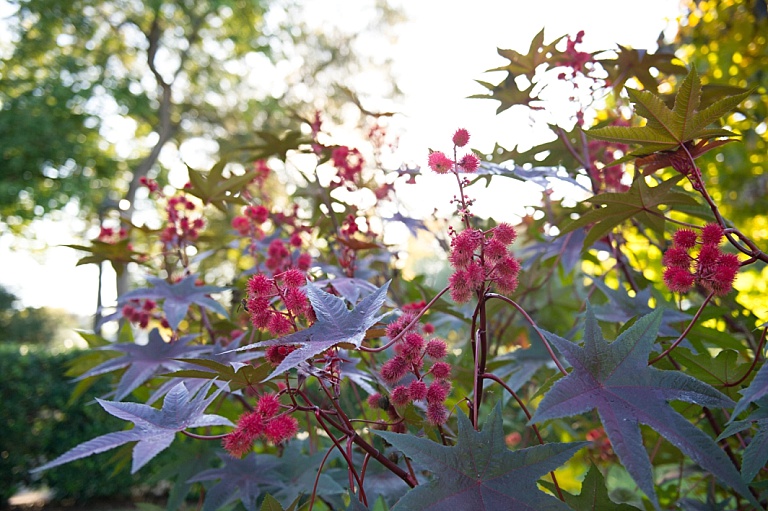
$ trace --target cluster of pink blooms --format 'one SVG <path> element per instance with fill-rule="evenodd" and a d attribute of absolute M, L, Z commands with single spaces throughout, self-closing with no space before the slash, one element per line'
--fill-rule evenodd
<path fill-rule="evenodd" d="M 507 248 L 513 243 L 517 235 L 515 230 L 510 224 L 502 223 L 485 233 L 478 229 L 466 229 L 452 239 L 449 260 L 455 271 L 449 279 L 452 299 L 458 303 L 468 302 L 476 291 L 483 288 L 486 282 L 493 283 L 500 292 L 505 294 L 512 293 L 518 285 L 519 262 Z"/>
<path fill-rule="evenodd" d="M 261 436 L 273 444 L 278 444 L 293 437 L 298 430 L 298 423 L 296 419 L 286 414 L 278 415 L 281 406 L 277 396 L 273 394 L 264 394 L 258 401 L 254 410 L 241 416 L 234 431 L 224 437 L 223 446 L 232 456 L 240 458 L 251 451 L 253 442 Z"/>
<path fill-rule="evenodd" d="M 580 51 L 576 49 L 576 45 L 582 43 L 584 35 L 584 31 L 582 30 L 577 33 L 576 38 L 572 39 L 569 37 L 566 42 L 567 44 L 563 59 L 559 64 L 570 68 L 570 78 L 575 78 L 578 72 L 582 72 L 586 64 L 593 61 L 593 56 L 589 53 Z M 561 72 L 558 77 L 560 79 L 567 79 L 568 75 L 564 72 Z"/>
<path fill-rule="evenodd" d="M 711 223 L 703 227 L 700 234 L 688 229 L 681 229 L 674 234 L 672 247 L 664 253 L 662 262 L 666 268 L 663 277 L 666 284 L 671 291 L 683 293 L 687 292 L 696 284 L 718 296 L 725 296 L 732 288 L 733 282 L 738 272 L 740 265 L 738 258 L 735 254 L 721 252 L 719 247 L 724 235 L 723 229 L 717 224 Z M 701 245 L 698 252 L 694 257 L 691 252 L 697 245 Z"/>
<path fill-rule="evenodd" d="M 402 407 L 413 401 L 425 402 L 427 420 L 434 425 L 444 424 L 448 417 L 448 411 L 444 404 L 451 390 L 450 376 L 451 365 L 441 360 L 447 356 L 447 346 L 444 340 L 435 337 L 427 341 L 414 325 L 395 346 L 395 356 L 382 365 L 380 372 L 382 378 L 388 385 L 395 385 L 387 400 L 377 393 L 370 396 L 367 401 L 372 408 L 386 408 L 392 418 L 396 418 L 396 410 L 389 407 L 394 406 Z M 406 327 L 413 321 L 415 314 L 406 313 L 387 326 L 387 335 L 391 338 L 401 335 Z M 403 381 L 409 373 L 413 377 L 406 383 L 397 384 Z M 425 370 L 425 359 L 431 360 L 431 366 Z M 433 380 L 428 385 L 424 378 L 429 377 Z M 404 424 L 397 424 L 395 430 L 399 427 L 404 431 Z"/>
<path fill-rule="evenodd" d="M 624 175 L 624 170 L 622 165 L 612 165 L 599 167 L 599 163 L 606 162 L 610 162 L 616 160 L 628 152 L 628 146 L 625 144 L 595 140 L 589 140 L 587 147 L 590 160 L 589 173 L 591 179 L 594 185 L 595 193 L 606 192 L 626 192 L 630 187 L 620 181 Z M 629 126 L 628 122 L 622 119 L 619 119 L 611 124 L 617 126 Z"/>
<path fill-rule="evenodd" d="M 273 223 L 278 224 L 284 228 L 294 228 L 287 242 L 277 238 L 271 241 L 266 251 L 266 258 L 264 262 L 266 268 L 276 274 L 294 268 L 298 268 L 303 271 L 308 270 L 312 263 L 312 256 L 307 253 L 294 253 L 294 250 L 299 249 L 303 244 L 301 233 L 310 229 L 298 225 L 295 216 L 279 212 L 272 214 L 265 205 L 250 205 L 243 208 L 242 214 L 234 217 L 231 223 L 232 227 L 242 236 L 249 238 L 254 242 L 263 239 L 265 235 L 264 224 L 272 217 Z M 258 246 L 252 242 L 251 251 L 254 256 L 258 255 Z"/>
<path fill-rule="evenodd" d="M 189 242 L 194 242 L 199 236 L 200 231 L 204 228 L 205 222 L 195 203 L 188 199 L 182 193 L 168 199 L 165 208 L 167 219 L 166 226 L 160 234 L 160 239 L 168 249 L 172 247 L 182 247 Z M 140 183 L 148 188 L 151 193 L 157 193 L 162 198 L 163 194 L 156 181 L 142 176 Z M 190 182 L 184 188 L 191 187 Z"/>
<path fill-rule="evenodd" d="M 252 276 L 247 283 L 248 295 L 246 302 L 246 306 L 252 323 L 255 327 L 268 330 L 276 337 L 284 335 L 297 330 L 297 319 L 304 318 L 310 322 L 315 321 L 314 312 L 305 292 L 301 289 L 306 283 L 306 274 L 300 270 L 293 268 L 269 278 L 265 274 L 261 273 Z M 284 310 L 277 309 L 280 302 L 284 305 Z"/>
<path fill-rule="evenodd" d="M 159 184 L 155 181 L 144 176 L 142 176 L 139 180 L 141 185 L 147 187 L 150 193 L 158 192 L 159 188 Z"/>
<path fill-rule="evenodd" d="M 166 205 L 167 223 L 160 235 L 160 239 L 167 247 L 171 246 L 178 247 L 184 246 L 188 242 L 192 242 L 198 239 L 199 233 L 205 225 L 204 219 L 198 210 L 194 202 L 188 199 L 183 194 L 169 198 Z"/>
<path fill-rule="evenodd" d="M 128 234 L 126 229 L 122 227 L 118 229 L 109 227 L 101 226 L 99 234 L 97 238 L 98 241 L 109 244 L 114 244 L 119 242 L 127 238 Z"/>
<path fill-rule="evenodd" d="M 242 214 L 234 217 L 231 223 L 232 227 L 242 236 L 246 236 L 257 240 L 263 238 L 264 234 L 262 226 L 269 218 L 269 209 L 262 205 L 250 206 L 244 208 Z"/>
<path fill-rule="evenodd" d="M 357 176 L 363 171 L 364 160 L 359 150 L 350 148 L 346 146 L 338 146 L 333 149 L 331 155 L 331 160 L 334 166 L 337 170 L 337 175 L 332 184 L 338 186 L 345 184 L 349 187 L 351 183 L 355 182 Z"/>
<path fill-rule="evenodd" d="M 472 173 L 476 171 L 480 164 L 479 158 L 474 154 L 470 152 L 457 161 L 455 161 L 439 151 L 433 151 L 428 158 L 428 166 L 435 172 L 441 174 L 452 172 L 460 172 Z M 458 129 L 455 133 L 452 139 L 454 148 L 463 147 L 468 143 L 470 135 L 466 129 Z"/>
<path fill-rule="evenodd" d="M 155 310 L 157 306 L 156 302 L 150 299 L 142 301 L 134 299 L 129 301 L 121 310 L 122 316 L 132 323 L 137 324 L 141 329 L 146 329 L 151 319 L 159 320 L 161 325 L 165 328 L 170 328 L 167 320 L 160 312 Z"/>

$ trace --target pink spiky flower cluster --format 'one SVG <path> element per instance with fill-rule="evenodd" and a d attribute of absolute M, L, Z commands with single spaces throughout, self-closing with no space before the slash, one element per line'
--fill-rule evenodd
<path fill-rule="evenodd" d="M 148 328 L 150 321 L 154 319 L 160 321 L 161 326 L 165 328 L 169 328 L 169 324 L 167 320 L 164 316 L 161 311 L 156 311 L 157 305 L 155 301 L 150 299 L 141 300 L 133 299 L 128 301 L 121 309 L 122 316 L 132 323 L 138 324 L 139 328 L 145 329 Z"/>
<path fill-rule="evenodd" d="M 331 155 L 331 160 L 334 166 L 337 170 L 337 176 L 333 182 L 333 186 L 337 186 L 346 185 L 349 189 L 351 184 L 355 182 L 357 176 L 361 174 L 364 164 L 364 160 L 362 155 L 358 149 L 352 148 L 345 146 L 338 146 L 333 149 Z"/>
<path fill-rule="evenodd" d="M 395 356 L 382 365 L 380 372 L 382 378 L 388 385 L 395 385 L 386 400 L 379 393 L 369 397 L 368 402 L 372 408 L 388 408 L 392 406 L 402 407 L 414 401 L 425 402 L 427 419 L 433 426 L 445 423 L 448 417 L 448 411 L 444 404 L 451 390 L 450 375 L 452 366 L 443 360 L 448 354 L 446 341 L 438 338 L 425 339 L 416 325 L 408 327 L 415 317 L 415 313 L 407 312 L 387 327 L 387 336 L 394 338 L 406 331 L 401 340 L 394 346 Z M 414 377 L 402 384 L 410 372 Z M 426 360 L 431 361 L 431 367 L 425 368 Z M 396 411 L 388 410 L 392 416 L 396 417 Z M 430 384 L 426 380 L 427 376 L 431 378 Z"/>
<path fill-rule="evenodd" d="M 295 435 L 298 429 L 298 421 L 289 415 L 276 415 L 280 409 L 280 402 L 275 394 L 264 394 L 258 401 L 254 410 L 241 416 L 234 431 L 224 437 L 223 446 L 232 456 L 240 458 L 251 451 L 254 440 L 261 437 L 274 444 L 278 444 L 289 439 Z"/>
<path fill-rule="evenodd" d="M 306 275 L 301 271 L 294 268 L 270 278 L 261 272 L 252 276 L 247 285 L 248 295 L 246 302 L 246 307 L 253 325 L 258 328 L 266 329 L 276 336 L 281 336 L 297 330 L 297 322 L 301 317 L 310 322 L 315 320 L 314 312 L 308 299 L 302 288 L 306 282 Z M 279 308 L 280 301 L 284 305 L 284 311 Z"/>
<path fill-rule="evenodd" d="M 481 289 L 487 283 L 492 283 L 503 294 L 512 293 L 517 287 L 520 264 L 507 248 L 517 237 L 515 229 L 510 224 L 502 223 L 485 233 L 478 229 L 467 229 L 456 235 L 452 241 L 449 260 L 455 271 L 449 279 L 452 299 L 458 303 L 467 302 L 477 290 Z"/>
<path fill-rule="evenodd" d="M 183 194 L 180 194 L 169 198 L 165 209 L 167 216 L 167 222 L 166 226 L 160 234 L 160 238 L 167 247 L 181 247 L 186 245 L 187 243 L 196 241 L 205 224 L 202 214 L 198 209 L 196 204 Z"/>
<path fill-rule="evenodd" d="M 461 172 L 472 173 L 476 171 L 480 164 L 479 158 L 473 153 L 468 153 L 461 158 L 455 161 L 439 151 L 434 151 L 429 154 L 428 161 L 428 166 L 435 172 L 441 174 L 452 172 Z M 467 130 L 462 128 L 457 130 L 452 139 L 454 146 L 454 156 L 457 147 L 464 147 L 469 141 L 470 135 Z"/>
<path fill-rule="evenodd" d="M 678 230 L 673 237 L 673 246 L 665 252 L 662 261 L 666 268 L 663 275 L 664 281 L 671 291 L 683 293 L 687 292 L 696 284 L 718 296 L 724 296 L 730 292 L 739 269 L 740 265 L 738 258 L 735 254 L 725 253 L 720 250 L 719 246 L 724 235 L 722 228 L 717 224 L 711 223 L 706 225 L 698 235 L 694 231 L 686 229 Z M 699 244 L 700 248 L 696 256 L 692 255 L 692 250 Z"/>

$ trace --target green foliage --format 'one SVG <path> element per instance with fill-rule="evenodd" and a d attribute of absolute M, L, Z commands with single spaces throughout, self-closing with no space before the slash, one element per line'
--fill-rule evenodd
<path fill-rule="evenodd" d="M 603 193 L 584 200 L 599 208 L 588 211 L 576 220 L 563 226 L 563 233 L 569 233 L 578 228 L 591 226 L 584 240 L 584 247 L 589 248 L 597 241 L 628 220 L 637 221 L 650 229 L 660 241 L 664 238 L 666 218 L 660 208 L 681 205 L 694 205 L 698 203 L 691 195 L 672 189 L 681 180 L 683 176 L 676 176 L 653 187 L 649 186 L 644 179 L 640 178 L 634 181 L 631 188 L 627 192 L 621 193 Z"/>
<path fill-rule="evenodd" d="M 101 497 L 129 496 L 132 486 L 140 483 L 145 476 L 133 477 L 123 470 L 116 471 L 108 456 L 81 460 L 60 469 L 32 477 L 28 472 L 43 460 L 52 459 L 58 455 L 62 445 L 80 442 L 121 428 L 121 421 L 104 417 L 103 413 L 91 399 L 109 390 L 105 382 L 96 385 L 74 403 L 69 402 L 72 389 L 71 381 L 65 374 L 69 365 L 78 353 L 55 354 L 32 348 L 21 353 L 18 345 L 2 345 L 0 349 L 0 400 L 4 422 L 3 434 L 0 438 L 0 490 L 0 502 L 8 498 L 22 485 L 45 484 L 54 490 L 56 500 L 85 500 Z"/>

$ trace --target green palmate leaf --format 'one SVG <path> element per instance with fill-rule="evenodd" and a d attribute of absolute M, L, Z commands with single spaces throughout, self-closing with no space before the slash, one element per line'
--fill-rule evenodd
<path fill-rule="evenodd" d="M 568 510 L 568 505 L 537 489 L 537 482 L 540 477 L 562 465 L 577 451 L 585 446 L 588 442 L 554 443 L 513 451 L 508 450 L 505 444 L 500 405 L 496 404 L 481 431 L 475 431 L 468 418 L 460 411 L 458 415 L 458 433 L 456 445 L 450 447 L 428 440 L 409 435 L 378 431 L 373 431 L 412 459 L 432 472 L 435 478 L 429 482 L 418 485 L 403 496 L 394 506 L 393 511 L 450 510 L 494 511 L 499 510 Z"/>
<path fill-rule="evenodd" d="M 542 332 L 574 368 L 567 376 L 555 383 L 542 400 L 530 423 L 581 414 L 596 409 L 613 448 L 624 466 L 643 492 L 650 497 L 655 507 L 658 508 L 652 468 L 639 427 L 641 423 L 648 425 L 703 468 L 745 497 L 754 505 L 758 505 L 730 460 L 713 440 L 672 408 L 667 401 L 679 400 L 704 406 L 732 406 L 732 400 L 707 384 L 678 371 L 664 371 L 648 366 L 648 358 L 653 347 L 662 318 L 661 308 L 639 319 L 610 344 L 603 337 L 591 306 L 587 304 L 584 346 L 580 346 L 549 332 Z"/>
<path fill-rule="evenodd" d="M 634 77 L 648 90 L 657 91 L 658 81 L 651 73 L 651 69 L 654 68 L 666 74 L 683 74 L 688 70 L 682 65 L 675 63 L 676 57 L 670 53 L 649 53 L 645 50 L 638 50 L 618 45 L 619 50 L 615 59 L 600 59 L 600 63 L 607 72 L 611 86 L 615 92 L 620 90 L 629 78 Z"/>
<path fill-rule="evenodd" d="M 696 70 L 692 69 L 680 85 L 674 100 L 674 106 L 670 109 L 661 97 L 650 91 L 627 90 L 638 114 L 647 119 L 646 125 L 641 127 L 626 127 L 614 126 L 592 129 L 586 132 L 589 136 L 602 140 L 640 145 L 640 148 L 629 154 L 634 157 L 646 155 L 659 151 L 674 151 L 685 143 L 698 139 L 729 138 L 737 135 L 724 129 L 710 129 L 710 125 L 724 115 L 731 111 L 752 92 L 748 91 L 712 97 L 711 103 L 702 103 L 702 85 Z"/>
<path fill-rule="evenodd" d="M 249 152 L 250 158 L 256 160 L 276 156 L 284 162 L 287 158 L 288 151 L 297 150 L 303 144 L 308 144 L 312 142 L 309 138 L 305 137 L 300 131 L 289 131 L 280 136 L 274 134 L 268 131 L 256 131 L 255 133 L 263 142 L 241 147 L 240 150 Z"/>
<path fill-rule="evenodd" d="M 557 44 L 566 36 L 560 37 L 548 44 L 544 44 L 544 29 L 542 29 L 532 40 L 527 53 L 523 54 L 511 49 L 497 49 L 499 55 L 509 60 L 509 64 L 490 70 L 493 71 L 508 71 L 511 76 L 524 75 L 532 79 L 539 65 L 550 61 L 557 55 L 563 53 L 556 49 Z"/>
<path fill-rule="evenodd" d="M 102 262 L 109 261 L 118 275 L 122 275 L 125 268 L 128 263 L 134 263 L 142 265 L 146 264 L 144 259 L 145 255 L 138 252 L 133 251 L 130 245 L 130 240 L 126 239 L 113 243 L 109 243 L 97 240 L 92 240 L 91 246 L 73 245 L 64 245 L 70 248 L 90 253 L 91 254 L 82 258 L 77 262 L 77 266 L 88 264 L 101 264 Z"/>
<path fill-rule="evenodd" d="M 531 93 L 533 88 L 533 84 L 529 85 L 526 89 L 520 89 L 517 83 L 514 79 L 514 75 L 509 75 L 509 77 L 496 86 L 487 82 L 476 80 L 476 82 L 490 90 L 490 94 L 476 94 L 469 97 L 473 99 L 492 99 L 500 102 L 496 112 L 498 114 L 516 105 L 528 105 L 532 102 Z"/>
<path fill-rule="evenodd" d="M 222 211 L 226 211 L 225 202 L 241 204 L 245 203 L 240 195 L 244 188 L 257 177 L 258 173 L 254 171 L 249 171 L 241 175 L 232 175 L 228 177 L 223 177 L 223 171 L 228 161 L 223 160 L 214 164 L 206 176 L 201 172 L 188 167 L 188 171 L 191 187 L 187 188 L 187 192 L 199 198 L 206 204 L 211 204 Z"/>
<path fill-rule="evenodd" d="M 629 191 L 622 193 L 603 193 L 590 198 L 584 201 L 600 207 L 589 211 L 576 220 L 562 227 L 562 234 L 570 232 L 578 228 L 593 224 L 584 240 L 584 247 L 587 248 L 627 220 L 633 219 L 638 221 L 655 232 L 658 238 L 662 240 L 665 227 L 665 217 L 659 206 L 680 205 L 697 205 L 696 199 L 686 193 L 670 190 L 684 176 L 678 175 L 651 188 L 642 178 L 635 179 Z"/>
<path fill-rule="evenodd" d="M 618 511 L 638 511 L 635 507 L 625 503 L 617 504 L 610 499 L 608 493 L 604 477 L 598 468 L 592 463 L 582 483 L 581 490 L 579 495 L 574 495 L 564 492 L 565 502 L 575 511 L 601 511 L 605 510 Z M 541 484 L 551 491 L 555 491 L 554 485 L 548 482 L 542 482 Z"/>
<path fill-rule="evenodd" d="M 748 362 L 738 363 L 739 353 L 729 349 L 721 350 L 714 359 L 708 352 L 695 354 L 685 349 L 676 349 L 672 355 L 675 361 L 684 366 L 690 375 L 698 379 L 716 387 L 724 386 L 740 380 L 749 369 L 750 365 Z"/>

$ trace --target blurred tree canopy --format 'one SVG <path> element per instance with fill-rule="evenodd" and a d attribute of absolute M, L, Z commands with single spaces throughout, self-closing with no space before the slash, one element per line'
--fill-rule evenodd
<path fill-rule="evenodd" d="M 0 286 L 0 343 L 26 344 L 52 346 L 58 342 L 65 330 L 76 327 L 76 322 L 72 316 L 63 311 L 44 307 L 40 308 L 27 307 L 23 308 L 17 308 L 18 298 L 11 292 Z"/>
<path fill-rule="evenodd" d="M 754 93 L 742 106 L 742 110 L 728 118 L 729 128 L 742 134 L 741 142 L 729 144 L 701 158 L 700 167 L 708 176 L 708 180 L 717 187 L 719 196 L 713 198 L 720 203 L 726 215 L 757 238 L 768 239 L 768 212 L 766 208 L 768 196 L 768 139 L 766 120 L 768 116 L 768 9 L 765 0 L 689 1 L 687 16 L 683 17 L 676 37 L 672 44 L 681 58 L 699 71 L 703 82 L 753 89 Z"/>
<path fill-rule="evenodd" d="M 333 29 L 319 30 L 298 15 L 302 6 L 289 0 L 75 0 L 64 2 L 41 0 L 11 0 L 12 14 L 5 20 L 6 44 L 0 46 L 0 191 L 0 231 L 17 230 L 29 221 L 70 204 L 85 217 L 107 207 L 132 208 L 140 178 L 169 171 L 158 162 L 162 150 L 170 144 L 178 150 L 185 141 L 199 137 L 216 142 L 258 130 L 278 130 L 297 124 L 291 113 L 303 103 L 319 108 L 337 95 L 331 85 L 356 72 L 362 65 L 350 46 L 359 33 L 352 34 Z M 399 18 L 384 2 L 372 2 L 367 22 L 383 31 Z"/>

